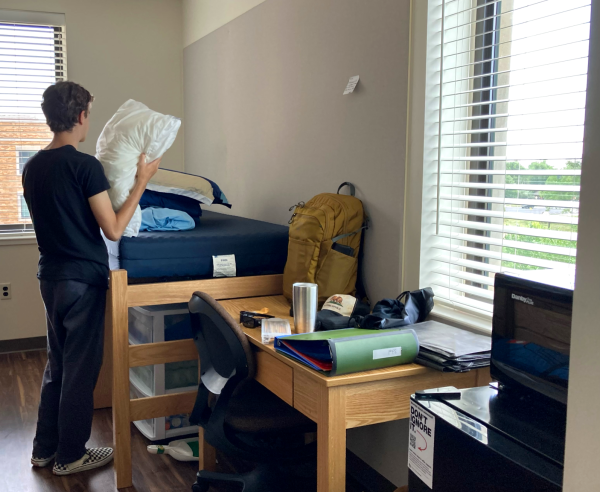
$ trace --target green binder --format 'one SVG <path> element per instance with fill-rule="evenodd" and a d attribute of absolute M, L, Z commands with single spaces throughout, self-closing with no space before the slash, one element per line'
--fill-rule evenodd
<path fill-rule="evenodd" d="M 316 370 L 326 372 L 330 376 L 335 376 L 404 364 L 412 363 L 418 354 L 419 348 L 418 339 L 413 329 L 399 330 L 395 329 L 374 331 L 370 330 L 350 328 L 346 329 L 285 336 L 275 338 L 275 349 L 279 352 L 300 362 Z"/>

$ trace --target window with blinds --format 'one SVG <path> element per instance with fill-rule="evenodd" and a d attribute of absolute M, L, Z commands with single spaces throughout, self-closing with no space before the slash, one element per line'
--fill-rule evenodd
<path fill-rule="evenodd" d="M 428 83 L 424 171 L 421 285 L 432 285 L 437 302 L 461 310 L 486 315 L 492 314 L 494 275 L 499 272 L 552 268 L 559 275 L 575 268 L 583 132 L 586 92 L 591 0 L 429 0 Z"/>
<path fill-rule="evenodd" d="M 0 236 L 32 230 L 30 215 L 22 195 L 21 176 L 23 167 L 29 158 L 51 141 L 52 137 L 41 109 L 42 94 L 49 85 L 66 79 L 66 48 L 65 27 L 52 25 L 33 25 L 14 23 L 4 23 L 0 21 Z"/>

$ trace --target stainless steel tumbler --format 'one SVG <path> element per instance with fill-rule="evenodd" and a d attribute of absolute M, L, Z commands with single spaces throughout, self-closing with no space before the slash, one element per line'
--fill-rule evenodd
<path fill-rule="evenodd" d="M 318 307 L 318 285 L 309 283 L 293 283 L 293 308 L 296 333 L 310 333 L 315 331 L 316 319 Z"/>

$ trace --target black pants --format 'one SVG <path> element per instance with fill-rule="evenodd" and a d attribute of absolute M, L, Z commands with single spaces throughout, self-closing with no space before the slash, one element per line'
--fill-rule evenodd
<path fill-rule="evenodd" d="M 50 457 L 56 451 L 56 463 L 68 464 L 81 458 L 85 453 L 85 444 L 90 439 L 93 413 L 93 393 L 102 364 L 104 320 L 106 297 L 106 289 L 71 280 L 58 281 L 40 280 L 40 287 L 43 300 L 46 308 L 48 349 L 48 359 L 43 378 L 36 434 L 34 441 L 33 456 L 40 458 Z"/>

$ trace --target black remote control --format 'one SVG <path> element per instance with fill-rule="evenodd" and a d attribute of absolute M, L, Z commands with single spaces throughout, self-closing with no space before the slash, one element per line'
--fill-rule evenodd
<path fill-rule="evenodd" d="M 430 400 L 434 399 L 453 400 L 461 400 L 461 393 L 458 391 L 436 392 L 429 392 L 426 390 L 423 391 L 419 391 L 415 392 L 415 398 L 418 400 Z"/>

